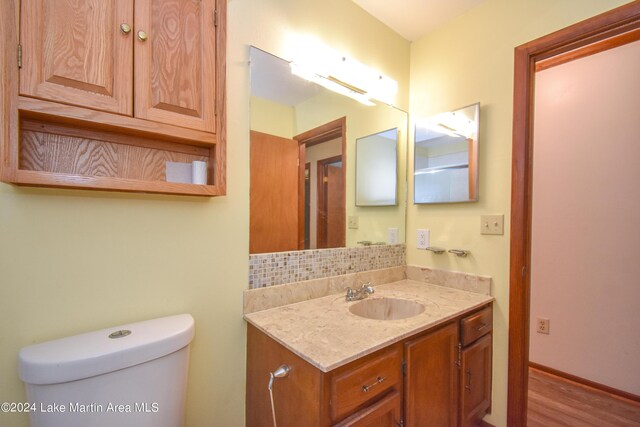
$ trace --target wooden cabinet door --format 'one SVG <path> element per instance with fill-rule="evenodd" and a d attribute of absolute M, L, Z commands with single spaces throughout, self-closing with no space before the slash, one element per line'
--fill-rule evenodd
<path fill-rule="evenodd" d="M 460 399 L 460 418 L 462 426 L 471 426 L 476 424 L 485 414 L 491 404 L 491 392 L 492 340 L 491 333 L 483 337 L 470 346 L 464 349 L 461 356 Z"/>
<path fill-rule="evenodd" d="M 215 0 L 135 0 L 135 31 L 135 117 L 204 131 L 215 132 L 215 121 L 216 77 L 215 73 L 216 57 L 216 31 L 214 23 Z M 146 40 L 141 40 L 139 36 L 142 30 L 146 35 Z"/>
<path fill-rule="evenodd" d="M 20 42 L 22 47 L 22 67 L 20 71 L 20 94 L 28 96 L 105 111 L 128 115 L 132 114 L 133 57 L 133 32 L 126 34 L 119 29 L 123 22 L 133 27 L 133 0 L 106 1 L 102 0 L 21 0 Z"/>
<path fill-rule="evenodd" d="M 360 411 L 339 423 L 334 425 L 334 427 L 391 427 L 402 426 L 402 416 L 401 395 L 396 390 L 379 401 Z"/>
<path fill-rule="evenodd" d="M 457 425 L 458 403 L 458 386 L 459 382 L 458 369 L 456 365 L 458 348 L 458 323 L 452 323 L 420 337 L 406 342 L 405 347 L 406 368 L 405 387 L 405 426 L 410 427 L 436 426 L 441 427 L 449 426 L 453 427 Z"/>

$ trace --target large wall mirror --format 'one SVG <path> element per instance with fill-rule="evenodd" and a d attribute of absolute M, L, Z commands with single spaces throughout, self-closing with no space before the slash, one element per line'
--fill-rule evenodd
<path fill-rule="evenodd" d="M 478 200 L 478 144 L 480 104 L 478 103 L 453 111 L 440 114 L 429 119 L 416 123 L 415 130 L 414 161 L 414 204 L 437 203 L 473 202 Z"/>
<path fill-rule="evenodd" d="M 359 242 L 386 243 L 404 243 L 406 206 L 406 155 L 408 120 L 406 112 L 385 104 L 366 105 L 293 74 L 289 62 L 252 46 L 250 52 L 251 77 L 250 196 L 250 254 L 298 250 L 357 246 Z M 372 206 L 359 206 L 356 202 L 356 140 L 385 132 L 394 129 L 394 156 L 393 173 L 386 178 L 394 180 L 394 201 Z M 367 163 L 363 158 L 357 169 L 375 174 L 376 165 Z M 381 145 L 380 150 L 389 158 L 388 146 Z M 375 146 L 370 154 L 372 159 L 377 158 Z"/>

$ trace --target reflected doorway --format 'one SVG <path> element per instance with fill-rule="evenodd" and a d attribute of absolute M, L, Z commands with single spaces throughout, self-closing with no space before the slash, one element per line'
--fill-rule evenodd
<path fill-rule="evenodd" d="M 346 188 L 346 118 L 343 117 L 288 139 L 251 130 L 250 147 L 250 254 L 322 248 L 344 247 L 346 242 L 346 202 L 345 198 Z"/>

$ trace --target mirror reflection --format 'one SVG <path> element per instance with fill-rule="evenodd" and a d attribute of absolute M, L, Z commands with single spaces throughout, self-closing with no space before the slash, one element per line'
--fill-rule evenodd
<path fill-rule="evenodd" d="M 415 131 L 414 162 L 414 203 L 439 203 L 472 202 L 478 200 L 478 149 L 479 117 L 480 103 L 472 105 L 450 112 L 440 114 L 425 121 L 416 124 Z"/>
<path fill-rule="evenodd" d="M 404 242 L 405 218 L 405 205 L 395 202 L 390 205 L 356 206 L 356 140 L 389 129 L 397 129 L 394 155 L 396 172 L 394 177 L 404 177 L 393 186 L 398 195 L 406 194 L 406 143 L 407 113 L 384 104 L 366 105 L 292 74 L 289 62 L 251 46 L 250 54 L 251 68 L 250 207 L 250 254 L 308 249 L 354 246 L 363 241 L 383 244 Z M 376 169 L 363 163 L 359 169 Z"/>
<path fill-rule="evenodd" d="M 397 150 L 398 128 L 385 131 L 357 139 L 356 146 L 356 206 L 385 206 L 397 204 Z"/>

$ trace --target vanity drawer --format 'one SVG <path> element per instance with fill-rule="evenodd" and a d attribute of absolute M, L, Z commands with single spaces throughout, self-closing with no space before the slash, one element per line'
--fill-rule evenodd
<path fill-rule="evenodd" d="M 330 395 L 331 417 L 334 422 L 346 416 L 395 387 L 399 391 L 402 378 L 402 346 L 394 345 L 389 349 L 364 358 L 337 370 L 330 380 Z"/>
<path fill-rule="evenodd" d="M 487 307 L 477 312 L 460 320 L 460 325 L 462 345 L 466 346 L 488 333 L 492 330 L 492 307 Z"/>

